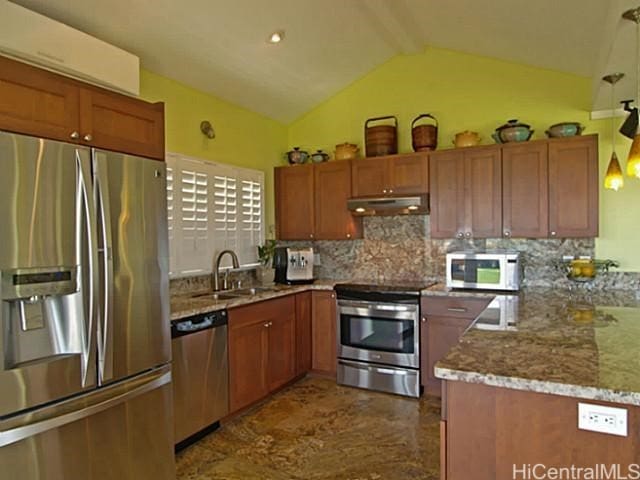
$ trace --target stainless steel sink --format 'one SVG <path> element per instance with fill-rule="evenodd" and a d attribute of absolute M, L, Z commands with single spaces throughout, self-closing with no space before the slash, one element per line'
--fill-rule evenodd
<path fill-rule="evenodd" d="M 238 295 L 229 293 L 201 293 L 192 296 L 191 298 L 203 298 L 215 300 L 229 300 L 238 298 L 242 295 Z"/>
<path fill-rule="evenodd" d="M 240 296 L 249 296 L 256 295 L 260 293 L 273 291 L 276 290 L 272 287 L 253 287 L 251 288 L 247 288 L 234 290 L 229 293 Z"/>

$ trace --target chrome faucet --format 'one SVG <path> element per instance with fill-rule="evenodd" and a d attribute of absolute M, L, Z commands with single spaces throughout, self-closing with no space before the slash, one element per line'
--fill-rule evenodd
<path fill-rule="evenodd" d="M 232 259 L 232 264 L 235 269 L 239 268 L 239 261 L 237 256 L 235 252 L 231 250 L 222 250 L 218 255 L 215 264 L 213 275 L 213 291 L 220 291 L 220 286 L 219 273 L 220 265 L 222 257 L 226 254 L 230 255 Z"/>

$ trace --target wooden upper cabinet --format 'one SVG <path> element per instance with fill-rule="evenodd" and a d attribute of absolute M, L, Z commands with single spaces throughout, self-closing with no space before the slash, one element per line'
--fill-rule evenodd
<path fill-rule="evenodd" d="M 584 136 L 550 140 L 548 145 L 549 151 L 549 226 L 550 236 L 555 238 L 578 237 L 596 237 L 598 233 L 598 195 L 599 191 L 598 158 L 598 144 L 596 135 Z"/>
<path fill-rule="evenodd" d="M 352 177 L 352 193 L 353 197 L 367 197 L 380 196 L 385 194 L 387 178 L 387 163 L 385 158 L 365 158 L 351 161 Z"/>
<path fill-rule="evenodd" d="M 459 150 L 450 150 L 432 154 L 429 161 L 430 179 L 430 200 L 431 208 L 430 221 L 432 238 L 450 238 L 461 237 L 464 220 L 464 153 Z"/>
<path fill-rule="evenodd" d="M 388 181 L 389 193 L 394 195 L 417 194 L 429 193 L 429 182 L 428 178 L 429 172 L 429 167 L 428 154 L 422 153 L 415 153 L 390 157 L 388 161 L 388 173 L 389 177 Z"/>
<path fill-rule="evenodd" d="M 502 193 L 501 150 L 498 146 L 464 151 L 465 209 L 464 234 L 465 238 L 493 238 L 502 236 Z"/>
<path fill-rule="evenodd" d="M 67 142 L 84 144 L 88 146 L 164 160 L 164 107 L 162 103 L 151 104 L 140 100 L 96 87 L 0 56 L 0 129 L 9 131 Z"/>
<path fill-rule="evenodd" d="M 82 88 L 80 92 L 80 141 L 85 144 L 110 150 L 159 159 L 164 159 L 164 104 L 160 103 L 152 104 L 132 98 L 92 88 Z"/>
<path fill-rule="evenodd" d="M 64 77 L 0 56 L 0 130 L 4 130 L 62 141 L 76 141 L 79 136 L 79 90 L 74 83 Z"/>
<path fill-rule="evenodd" d="M 548 237 L 549 231 L 548 224 L 549 201 L 548 188 L 548 150 L 546 142 L 538 142 L 531 144 L 524 144 L 504 145 L 502 152 L 503 184 L 503 237 L 543 238 Z"/>
<path fill-rule="evenodd" d="M 420 195 L 428 193 L 429 189 L 429 156 L 425 153 L 414 153 L 352 160 L 352 197 L 392 196 L 399 195 Z"/>
<path fill-rule="evenodd" d="M 362 237 L 362 218 L 354 217 L 347 208 L 347 201 L 351 195 L 351 168 L 349 162 L 338 161 L 314 165 L 315 203 L 315 239 L 340 240 Z"/>
<path fill-rule="evenodd" d="M 275 168 L 276 223 L 276 230 L 277 238 L 281 240 L 309 240 L 314 238 L 314 165 L 296 165 L 298 166 L 280 167 Z"/>

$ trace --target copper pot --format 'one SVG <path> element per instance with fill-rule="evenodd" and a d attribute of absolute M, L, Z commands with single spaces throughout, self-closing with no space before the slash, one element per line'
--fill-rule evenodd
<path fill-rule="evenodd" d="M 454 140 L 451 142 L 457 147 L 467 147 L 476 146 L 480 144 L 481 138 L 478 133 L 466 130 L 467 131 L 460 132 L 456 134 Z"/>
<path fill-rule="evenodd" d="M 357 158 L 359 150 L 358 146 L 354 144 L 346 143 L 346 142 L 342 144 L 336 145 L 335 150 L 335 160 L 347 160 Z"/>

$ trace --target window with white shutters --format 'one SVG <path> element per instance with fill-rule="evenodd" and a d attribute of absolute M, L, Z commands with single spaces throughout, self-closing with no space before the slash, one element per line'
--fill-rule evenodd
<path fill-rule="evenodd" d="M 200 274 L 211 272 L 214 259 L 222 250 L 229 249 L 236 252 L 243 267 L 257 264 L 257 246 L 263 243 L 264 231 L 263 207 L 264 197 L 264 172 L 194 159 L 171 153 L 167 158 L 167 189 L 170 253 L 170 271 L 172 276 Z M 221 266 L 231 266 L 230 259 L 226 256 Z"/>

